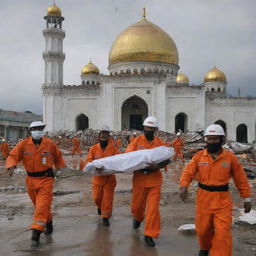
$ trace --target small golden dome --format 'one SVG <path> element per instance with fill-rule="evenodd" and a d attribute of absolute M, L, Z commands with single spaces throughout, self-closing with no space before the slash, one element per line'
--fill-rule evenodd
<path fill-rule="evenodd" d="M 181 73 L 179 73 L 176 78 L 176 82 L 179 84 L 188 84 L 189 83 L 189 79 L 185 74 Z"/>
<path fill-rule="evenodd" d="M 146 19 L 147 18 L 143 18 L 138 22 L 129 27 L 125 30 L 117 37 L 112 46 L 109 55 L 109 65 L 121 62 L 161 62 L 174 64 L 178 64 L 179 59 L 178 55 L 178 51 L 174 41 L 169 35 L 160 28 Z"/>
<path fill-rule="evenodd" d="M 54 4 L 55 5 L 50 6 L 47 11 L 47 16 L 61 16 L 61 9 Z"/>
<path fill-rule="evenodd" d="M 208 72 L 207 73 L 204 78 L 204 82 L 215 82 L 213 81 L 220 82 L 226 82 L 226 76 L 224 72 L 220 70 L 216 67 L 215 67 Z"/>
<path fill-rule="evenodd" d="M 82 75 L 87 74 L 99 74 L 100 72 L 97 66 L 90 62 L 88 64 L 83 67 L 81 73 Z"/>

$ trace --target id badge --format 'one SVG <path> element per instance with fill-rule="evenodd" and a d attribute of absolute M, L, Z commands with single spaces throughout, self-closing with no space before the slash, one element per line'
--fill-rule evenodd
<path fill-rule="evenodd" d="M 42 158 L 42 164 L 46 164 L 46 158 Z"/>

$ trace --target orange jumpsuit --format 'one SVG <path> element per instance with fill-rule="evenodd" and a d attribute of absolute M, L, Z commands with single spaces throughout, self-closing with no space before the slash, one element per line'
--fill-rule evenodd
<path fill-rule="evenodd" d="M 0 147 L 1 152 L 2 150 L 2 155 L 3 159 L 6 159 L 8 156 L 10 150 L 7 142 L 3 142 Z"/>
<path fill-rule="evenodd" d="M 75 136 L 72 140 L 74 146 L 73 146 L 71 154 L 74 155 L 77 151 L 77 153 L 82 154 L 82 152 L 80 146 L 80 142 L 78 138 L 76 137 Z"/>
<path fill-rule="evenodd" d="M 115 175 L 107 175 L 103 176 L 94 176 L 92 179 L 92 186 L 93 198 L 98 209 L 101 209 L 101 214 L 103 218 L 110 218 L 112 213 L 114 195 L 114 191 L 116 186 L 116 180 Z M 120 153 L 116 146 L 112 143 L 108 143 L 108 144 L 104 151 L 102 149 L 100 145 L 100 143 L 98 143 L 90 148 L 86 158 L 86 164 L 93 161 L 94 160 L 115 155 Z"/>
<path fill-rule="evenodd" d="M 131 209 L 134 219 L 138 221 L 143 221 L 146 214 L 146 221 L 145 226 L 144 234 L 153 238 L 157 238 L 160 232 L 160 218 L 159 205 L 161 193 L 162 175 L 160 170 L 156 170 L 145 175 L 142 171 L 135 171 L 133 177 L 132 202 Z M 165 144 L 160 138 L 156 137 L 150 142 L 146 139 L 144 135 L 135 138 L 132 143 L 127 146 L 126 152 L 128 152 L 145 149 L 152 149 L 159 146 L 165 146 Z"/>
<path fill-rule="evenodd" d="M 183 160 L 183 154 L 182 150 L 184 146 L 184 142 L 182 138 L 178 137 L 177 138 L 173 140 L 170 144 L 170 145 L 174 147 L 175 154 L 174 157 L 174 162 L 177 158 L 178 156 L 182 162 Z"/>
<path fill-rule="evenodd" d="M 60 151 L 55 143 L 51 140 L 47 138 L 43 138 L 39 146 L 35 145 L 31 137 L 30 137 L 23 140 L 16 145 L 11 151 L 6 161 L 6 169 L 15 166 L 21 161 L 22 161 L 26 171 L 33 173 L 40 172 L 48 169 L 54 166 L 57 168 L 61 168 L 66 167 Z M 39 230 L 43 232 L 45 229 L 46 223 L 52 221 L 51 206 L 53 195 L 53 186 L 54 178 L 45 176 L 43 177 L 33 177 L 27 176 L 26 179 L 27 192 L 31 199 L 35 207 L 33 222 L 30 229 L 35 229 Z"/>
<path fill-rule="evenodd" d="M 232 215 L 232 202 L 230 194 L 228 191 L 215 191 L 213 192 L 199 188 L 197 193 L 196 208 L 196 229 L 200 247 L 205 250 L 210 250 L 210 256 L 232 256 L 232 237 L 231 233 Z M 228 184 L 230 178 L 233 177 L 236 186 L 239 191 L 241 197 L 245 198 L 251 196 L 250 189 L 246 175 L 240 163 L 233 153 L 224 149 L 215 160 L 208 154 L 207 149 L 200 151 L 196 154 L 185 168 L 180 179 L 180 186 L 188 187 L 195 176 L 197 175 L 200 183 L 209 186 L 220 186 Z"/>

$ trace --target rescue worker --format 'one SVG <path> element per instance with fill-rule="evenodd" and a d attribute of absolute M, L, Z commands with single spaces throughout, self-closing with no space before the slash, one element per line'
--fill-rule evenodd
<path fill-rule="evenodd" d="M 102 216 L 103 226 L 109 226 L 109 218 L 111 217 L 113 205 L 114 196 L 114 192 L 116 185 L 116 180 L 115 175 L 106 175 L 102 176 L 94 176 L 92 179 L 92 195 L 96 205 L 98 214 Z M 86 164 L 93 161 L 93 160 L 111 156 L 115 155 L 120 153 L 115 144 L 110 141 L 109 126 L 103 126 L 100 131 L 99 136 L 99 143 L 98 143 L 91 147 L 87 155 L 86 160 Z M 104 170 L 99 170 L 99 172 L 104 172 Z"/>
<path fill-rule="evenodd" d="M 80 142 L 78 138 L 76 137 L 78 136 L 74 136 L 72 140 L 73 146 L 71 153 L 72 157 L 77 151 L 78 155 L 79 153 L 81 157 L 82 155 L 82 151 L 80 147 Z"/>
<path fill-rule="evenodd" d="M 138 229 L 142 221 L 146 219 L 144 234 L 144 238 L 147 245 L 154 248 L 155 244 L 153 238 L 157 238 L 160 232 L 160 218 L 159 205 L 161 193 L 162 175 L 159 169 L 167 165 L 170 161 L 166 162 L 158 165 L 154 164 L 150 167 L 144 170 L 135 171 L 133 177 L 132 199 L 131 210 L 133 217 L 133 228 Z M 135 150 L 152 149 L 161 146 L 167 145 L 159 138 L 154 135 L 158 125 L 155 117 L 151 116 L 145 119 L 143 124 L 144 128 L 144 134 L 137 137 L 127 146 L 126 152 L 137 151 Z"/>
<path fill-rule="evenodd" d="M 137 137 L 137 133 L 135 132 L 133 132 L 133 134 L 130 139 L 130 143 Z"/>
<path fill-rule="evenodd" d="M 178 131 L 177 136 L 169 145 L 173 147 L 175 152 L 174 159 L 174 161 L 179 157 L 182 162 L 183 160 L 183 154 L 182 149 L 183 151 L 184 143 L 183 138 L 181 138 L 181 133 L 179 132 Z"/>
<path fill-rule="evenodd" d="M 4 160 L 7 159 L 7 158 L 10 150 L 7 142 L 3 137 L 2 142 L 0 146 L 0 150 L 2 151 L 2 156 Z"/>
<path fill-rule="evenodd" d="M 53 166 L 58 169 L 65 167 L 65 164 L 61 152 L 55 143 L 48 138 L 43 138 L 43 130 L 46 125 L 40 121 L 35 121 L 30 124 L 29 129 L 31 133 L 31 137 L 26 138 L 19 142 L 11 151 L 6 161 L 6 168 L 12 177 L 14 170 L 21 160 L 27 172 L 26 183 L 27 192 L 33 203 L 35 208 L 34 212 L 33 221 L 31 226 L 32 232 L 31 243 L 31 247 L 38 247 L 41 233 L 45 231 L 46 236 L 53 232 L 51 208 L 53 193 L 53 187 L 54 179 Z"/>
<path fill-rule="evenodd" d="M 210 254 L 212 256 L 232 256 L 232 236 L 231 232 L 232 216 L 232 203 L 228 185 L 230 177 L 232 177 L 241 197 L 244 198 L 244 204 L 245 214 L 251 211 L 251 192 L 246 175 L 236 156 L 231 152 L 222 148 L 225 140 L 225 134 L 223 129 L 220 125 L 212 124 L 205 130 L 205 136 L 207 144 L 207 148 L 198 152 L 192 159 L 185 168 L 180 179 L 180 197 L 185 202 L 188 197 L 188 188 L 193 178 L 197 175 L 199 183 L 196 204 L 196 229 L 200 247 L 199 256 L 206 256 Z"/>

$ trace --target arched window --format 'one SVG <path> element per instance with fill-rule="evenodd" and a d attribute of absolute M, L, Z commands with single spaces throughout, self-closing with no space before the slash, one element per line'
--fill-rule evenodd
<path fill-rule="evenodd" d="M 248 142 L 248 138 L 247 136 L 248 130 L 246 125 L 245 124 L 241 124 L 237 126 L 236 131 L 236 138 L 237 142 L 247 143 Z"/>
<path fill-rule="evenodd" d="M 184 113 L 180 113 L 176 115 L 175 118 L 175 133 L 177 133 L 180 129 L 182 132 L 186 132 L 187 130 L 187 119 L 188 119 L 186 114 Z"/>
<path fill-rule="evenodd" d="M 87 116 L 83 114 L 80 114 L 76 119 L 76 129 L 77 131 L 81 130 L 85 130 L 89 128 L 89 120 Z"/>
<path fill-rule="evenodd" d="M 214 88 L 211 88 L 211 91 L 214 92 Z"/>

